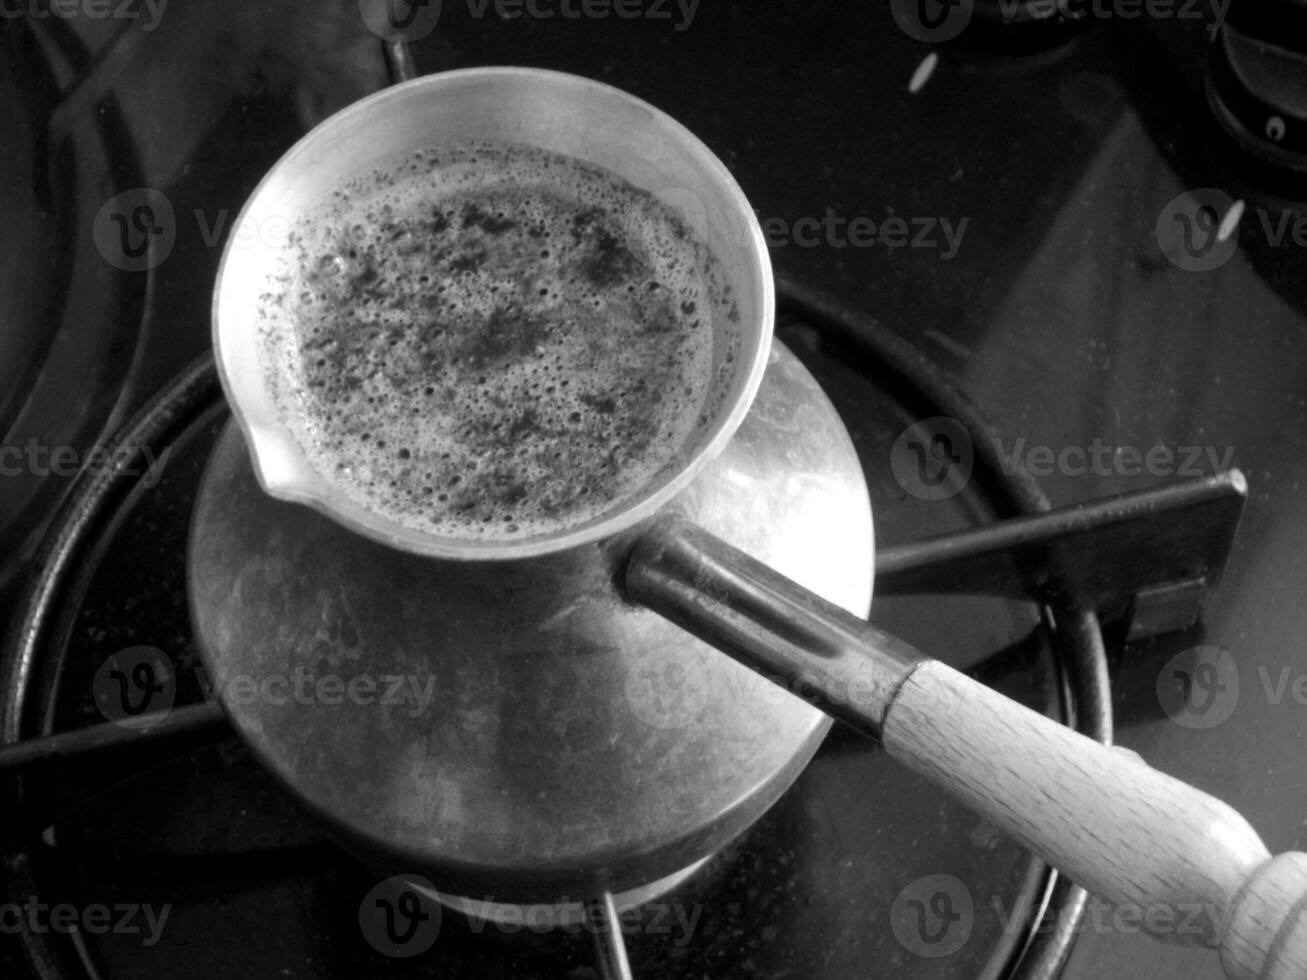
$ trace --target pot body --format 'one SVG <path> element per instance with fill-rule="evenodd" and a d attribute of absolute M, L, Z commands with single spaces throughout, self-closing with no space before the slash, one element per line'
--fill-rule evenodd
<path fill-rule="evenodd" d="M 756 820 L 783 793 L 815 752 L 830 723 L 826 715 L 621 596 L 613 581 L 642 526 L 603 540 L 512 561 L 455 560 L 419 555 L 383 544 L 311 509 L 275 499 L 259 488 L 241 432 L 232 425 L 213 454 L 197 504 L 191 540 L 191 600 L 202 654 L 219 698 L 256 757 L 354 850 L 385 869 L 428 875 L 442 892 L 514 902 L 551 902 L 631 888 L 674 873 L 709 855 Z M 731 442 L 650 520 L 674 510 L 859 616 L 869 609 L 874 553 L 870 503 L 860 463 L 832 405 L 793 355 L 774 343 L 757 397 Z"/>
<path fill-rule="evenodd" d="M 226 247 L 214 299 L 214 338 L 219 370 L 236 420 L 215 451 L 198 500 L 192 536 L 190 584 L 198 637 L 218 695 L 255 755 L 351 847 L 382 868 L 428 876 L 444 893 L 503 902 L 554 902 L 645 885 L 689 868 L 750 825 L 798 775 L 831 724 L 824 714 L 621 596 L 616 581 L 642 530 L 674 510 L 856 614 L 868 612 L 873 558 L 870 506 L 859 462 L 832 406 L 794 356 L 771 342 L 774 301 L 769 259 L 754 213 L 727 169 L 692 133 L 650 105 L 592 80 L 534 69 L 483 68 L 416 79 L 363 100 L 324 122 L 288 152 L 253 193 Z M 681 211 L 714 262 L 704 275 L 713 305 L 714 385 L 699 428 L 668 467 L 632 498 L 581 526 L 511 542 L 446 539 L 400 526 L 341 493 L 302 453 L 307 421 L 278 412 L 281 356 L 262 343 L 259 298 L 286 245 L 270 231 L 290 227 L 352 178 L 418 147 L 472 140 L 524 142 L 605 168 Z"/>

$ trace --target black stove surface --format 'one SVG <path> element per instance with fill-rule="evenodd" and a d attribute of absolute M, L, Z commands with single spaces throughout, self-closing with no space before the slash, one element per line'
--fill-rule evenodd
<path fill-rule="evenodd" d="M 682 121 L 727 163 L 761 216 L 777 274 L 820 288 L 877 319 L 940 363 L 995 423 L 1004 456 L 1021 458 L 1057 504 L 1143 488 L 1238 465 L 1252 486 L 1241 534 L 1221 588 L 1207 599 L 1202 628 L 1111 649 L 1118 740 L 1155 765 L 1225 799 L 1250 819 L 1273 853 L 1302 848 L 1307 799 L 1303 768 L 1307 612 L 1299 596 L 1307 534 L 1298 454 L 1307 426 L 1307 329 L 1299 203 L 1307 185 L 1254 162 L 1231 144 L 1209 113 L 1203 85 L 1213 8 L 1196 17 L 1092 17 L 1074 29 L 1017 38 L 972 26 L 939 47 L 916 39 L 882 7 L 821 2 L 761 4 L 443 3 L 434 31 L 413 45 L 419 71 L 514 63 L 586 74 L 640 95 Z M 33 31 L 53 68 L 27 75 L 33 102 L 60 106 L 48 125 L 66 136 L 112 101 L 119 114 L 94 145 L 132 158 L 131 185 L 105 178 L 101 201 L 126 191 L 164 196 L 172 214 L 149 264 L 106 322 L 122 370 L 117 397 L 70 397 L 65 409 L 118 418 L 208 347 L 210 293 L 225 229 L 262 173 L 309 124 L 386 82 L 380 47 L 355 2 L 223 4 L 215 1 L 125 8 L 137 18 L 56 17 L 35 1 L 0 31 Z M 710 915 L 682 975 L 978 976 L 1000 930 L 994 914 L 1012 894 L 1023 868 L 1019 849 L 870 752 L 838 742 L 694 898 Z M 348 924 L 367 882 L 295 821 L 232 748 L 116 787 L 52 839 L 84 852 L 83 877 L 62 886 L 111 903 L 119 892 L 193 911 L 151 951 L 96 953 L 106 976 L 153 976 L 192 967 L 219 975 L 353 975 L 380 968 Z M 171 517 L 141 511 L 104 594 L 88 591 L 69 648 L 88 661 L 134 643 L 154 644 L 185 662 L 190 642 L 176 600 L 186 513 L 157 495 L 199 465 L 180 454 L 151 495 Z M 881 544 L 980 519 L 966 497 L 923 502 L 895 466 L 891 446 L 912 418 L 814 341 L 809 358 L 858 440 L 871 480 Z M 1223 975 L 1212 952 L 1161 944 L 1091 907 L 1064 976 L 1202 980 Z M 950 600 L 946 616 L 899 599 L 876 614 L 945 659 L 965 664 L 1020 643 L 1035 628 L 1030 610 Z M 884 924 L 903 886 L 936 873 L 967 881 L 983 914 L 974 941 L 953 955 L 921 956 Z M 43 504 L 16 523 L 0 514 L 4 600 L 28 577 L 31 539 L 68 487 L 68 478 L 40 472 L 26 447 L 64 419 L 20 418 L 5 441 Z M 1044 708 L 1054 703 L 1045 673 L 1021 668 L 996 682 Z M 853 813 L 847 783 L 873 779 L 875 809 Z M 64 438 L 84 463 L 97 434 L 93 423 Z M 116 267 L 130 257 L 107 238 L 100 255 Z M 25 969 L 3 935 L 5 976 Z M 1192 686 L 1190 707 L 1175 711 L 1174 688 Z M 97 214 L 77 212 L 83 237 L 93 235 Z M 807 333 L 781 332 L 802 354 Z M 71 702 L 60 724 L 85 723 Z M 1006 662 L 1044 663 L 1039 649 Z"/>

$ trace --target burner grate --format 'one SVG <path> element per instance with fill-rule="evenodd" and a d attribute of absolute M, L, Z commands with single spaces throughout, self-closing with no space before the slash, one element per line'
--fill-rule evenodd
<path fill-rule="evenodd" d="M 4 839 L 9 897 L 81 894 L 166 896 L 181 903 L 203 895 L 203 914 L 178 927 L 186 942 L 203 942 L 202 915 L 220 915 L 239 928 L 262 929 L 275 958 L 312 950 L 300 974 L 346 976 L 351 967 L 419 976 L 422 966 L 341 952 L 343 924 L 358 914 L 343 897 L 365 893 L 362 871 L 319 837 L 252 765 L 198 685 L 180 693 L 183 703 L 161 724 L 140 733 L 114 726 L 86 727 L 95 710 L 59 701 L 80 667 L 73 656 L 86 630 L 113 627 L 86 619 L 108 538 L 142 533 L 124 514 L 145 495 L 136 481 L 104 471 L 83 482 L 60 516 L 4 652 L 4 742 L 0 770 L 27 770 L 0 785 L 11 820 Z M 591 902 L 589 936 L 487 938 L 447 915 L 448 952 L 440 964 L 467 976 L 499 969 L 497 957 L 522 955 L 543 975 L 585 976 L 599 958 L 601 976 L 636 975 L 697 975 L 704 955 L 723 973 L 759 966 L 771 945 L 788 942 L 798 949 L 786 964 L 794 975 L 837 975 L 819 969 L 827 959 L 861 962 L 888 949 L 929 976 L 935 962 L 907 957 L 885 930 L 876 942 L 856 937 L 869 923 L 854 910 L 836 913 L 848 881 L 891 879 L 897 871 L 859 863 L 859 848 L 872 849 L 878 812 L 850 814 L 835 807 L 831 785 L 848 781 L 849 766 L 868 762 L 866 742 L 837 733 L 820 753 L 825 771 L 809 773 L 747 836 L 674 894 L 727 910 L 692 953 L 641 934 L 627 950 L 610 897 Z M 1056 612 L 1064 676 L 1045 650 L 1043 627 L 973 670 L 1014 696 L 1054 709 L 1061 700 L 1081 730 L 1105 740 L 1111 729 L 1103 642 L 1093 613 Z M 885 329 L 787 285 L 781 288 L 782 336 L 815 337 L 867 360 L 911 409 L 949 415 L 977 429 L 984 424 L 940 370 Z M 1009 865 L 1008 907 L 1043 908 L 1054 929 L 1000 931 L 975 957 L 980 976 L 1052 977 L 1066 960 L 1086 896 L 1036 860 L 999 847 L 996 863 Z M 119 437 L 124 446 L 178 447 L 162 486 L 183 511 L 224 413 L 212 362 L 199 362 L 154 400 Z M 23 937 L 27 961 L 37 977 L 151 975 L 154 971 L 116 950 L 28 930 Z M 987 506 L 1006 516 L 1048 509 L 1036 483 L 1026 476 L 1002 477 L 994 460 L 977 459 Z M 165 827 L 134 827 L 127 801 L 141 798 L 142 778 L 168 795 Z M 185 535 L 186 520 L 175 514 L 154 543 L 137 540 L 136 560 L 164 562 Z M 803 896 L 819 910 L 807 920 L 785 903 L 812 866 L 829 875 Z M 149 855 L 130 848 L 159 836 L 200 844 L 198 856 L 182 859 L 162 845 Z M 222 824 L 261 807 L 272 815 L 249 841 Z M 266 930 L 268 917 L 306 913 L 311 922 L 299 932 Z M 165 621 L 185 616 L 184 601 L 148 596 Z M 219 803 L 203 789 L 215 779 L 244 795 Z M 953 833 L 934 860 L 956 859 L 957 841 L 976 832 Z M 943 814 L 935 797 L 926 794 L 907 805 Z M 188 638 L 179 641 L 178 663 L 189 669 Z M 32 736 L 55 730 L 71 733 L 38 742 Z M 244 885 L 262 884 L 255 901 Z M 229 843 L 245 844 L 234 861 Z M 884 819 L 894 821 L 892 799 Z"/>

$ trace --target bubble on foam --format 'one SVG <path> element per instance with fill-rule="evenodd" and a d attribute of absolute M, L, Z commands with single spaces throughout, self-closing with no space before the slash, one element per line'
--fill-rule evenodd
<path fill-rule="evenodd" d="M 271 391 L 314 465 L 359 503 L 417 530 L 462 538 L 519 539 L 577 526 L 619 506 L 679 462 L 728 390 L 739 328 L 731 329 L 712 256 L 665 205 L 601 169 L 534 148 L 486 143 L 427 149 L 359 178 L 295 231 L 296 245 L 261 306 Z"/>

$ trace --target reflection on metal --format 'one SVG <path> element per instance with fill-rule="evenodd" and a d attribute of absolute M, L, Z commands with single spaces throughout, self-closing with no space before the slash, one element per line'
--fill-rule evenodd
<path fill-rule="evenodd" d="M 600 980 L 633 980 L 614 896 L 606 891 L 602 896 L 587 904 L 586 914 L 594 939 Z"/>
<path fill-rule="evenodd" d="M 392 83 L 398 83 L 417 78 L 418 72 L 409 44 L 403 41 L 383 42 L 383 50 L 389 76 Z"/>
<path fill-rule="evenodd" d="M 219 705 L 213 702 L 162 712 L 158 723 L 150 723 L 148 715 L 137 719 L 139 727 L 129 728 L 110 722 L 0 746 L 0 777 L 18 773 L 39 765 L 97 756 L 103 764 L 122 766 L 127 770 L 139 770 L 171 754 L 180 754 L 207 742 L 233 734 Z"/>

